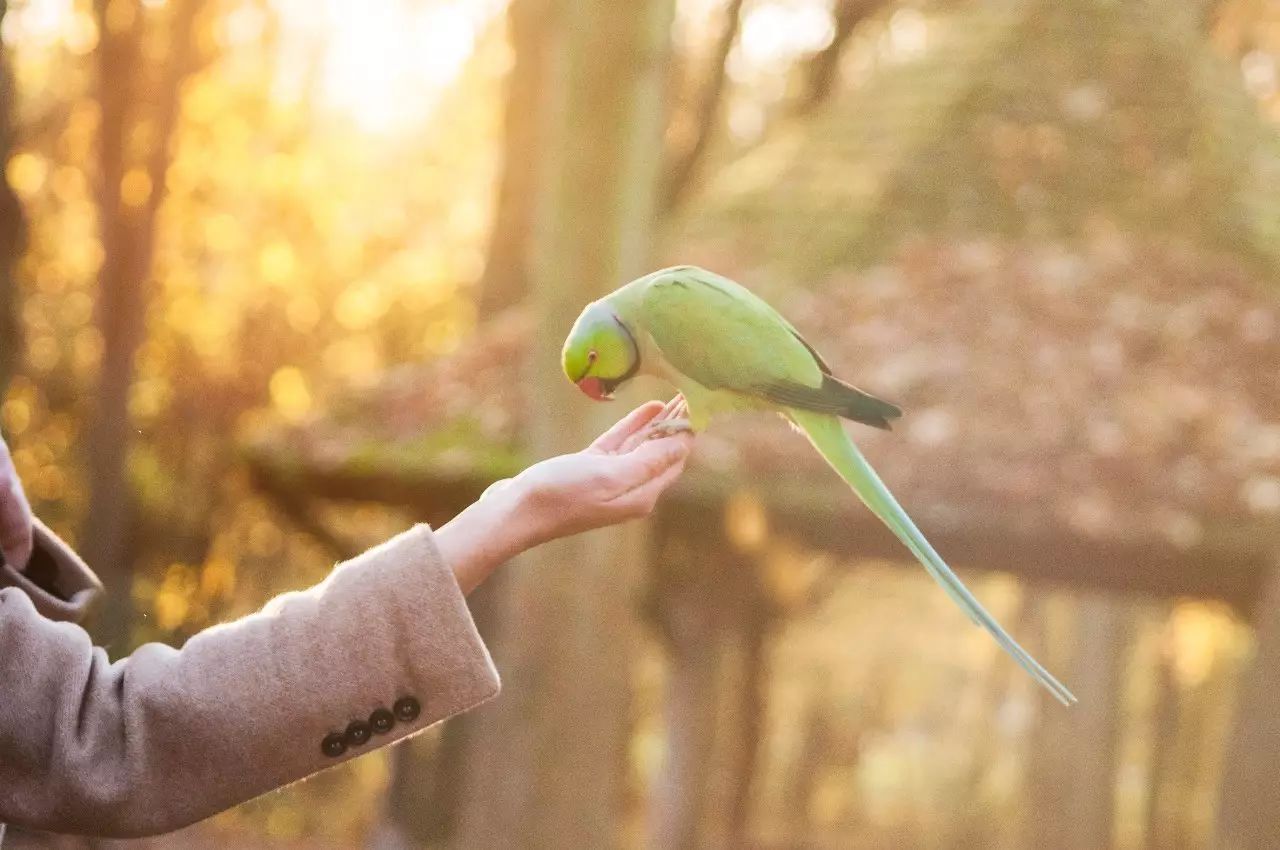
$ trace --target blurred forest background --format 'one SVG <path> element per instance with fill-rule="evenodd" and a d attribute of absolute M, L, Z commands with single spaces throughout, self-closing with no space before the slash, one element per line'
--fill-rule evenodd
<path fill-rule="evenodd" d="M 908 413 L 894 434 L 857 434 L 890 486 L 1003 622 L 1082 698 L 1069 712 L 1045 700 L 783 428 L 754 419 L 718 425 L 652 523 L 547 546 L 512 565 L 471 600 L 505 680 L 501 699 L 418 738 L 140 847 L 423 848 L 1260 848 L 1280 846 L 1280 146 L 1280 2 L 1267 0 L 99 0 L 0 0 L 0 420 L 38 514 L 75 543 L 113 592 L 92 632 L 117 657 L 146 640 L 173 642 L 321 578 L 335 561 L 422 519 L 438 523 L 526 461 L 579 447 L 622 406 L 592 408 L 558 375 L 555 352 L 581 304 L 641 272 L 675 262 L 700 262 L 757 288 L 781 307 L 849 379 L 901 403 Z M 15 847 L 83 847 L 82 840 L 14 833 Z"/>

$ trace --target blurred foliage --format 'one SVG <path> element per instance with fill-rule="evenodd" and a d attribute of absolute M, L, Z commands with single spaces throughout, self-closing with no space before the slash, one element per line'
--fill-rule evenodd
<path fill-rule="evenodd" d="M 145 515 L 158 527 L 200 528 L 209 518 L 183 514 L 233 506 L 245 496 L 225 474 L 236 426 L 255 409 L 270 408 L 289 422 L 304 418 L 332 385 L 374 379 L 386 366 L 454 348 L 471 323 L 466 287 L 478 269 L 492 173 L 495 100 L 507 57 L 488 12 L 449 5 L 430 10 L 458 25 L 437 38 L 475 38 L 476 52 L 458 56 L 459 67 L 421 68 L 405 55 L 398 73 L 426 74 L 415 86 L 390 87 L 378 97 L 347 105 L 332 102 L 330 79 L 352 63 L 302 7 L 247 3 L 210 3 L 201 17 L 201 39 L 212 44 L 215 58 L 185 84 L 152 273 L 157 284 L 129 407 L 141 436 L 130 463 Z M 28 337 L 26 373 L 11 387 L 4 421 L 39 509 L 66 530 L 84 503 L 78 433 L 100 346 L 91 323 L 94 277 L 102 258 L 95 224 L 92 161 L 96 108 L 85 80 L 96 33 L 84 5 L 18 4 L 5 19 L 6 44 L 15 46 L 23 141 L 6 169 L 32 220 L 31 245 L 19 269 L 28 290 L 22 314 Z M 388 23 L 363 35 L 372 51 L 412 4 L 387 9 Z M 140 172 L 131 172 L 122 193 L 146 196 Z M 228 493 L 190 501 L 188 491 L 227 488 Z M 362 124 L 379 119 L 389 110 L 394 128 Z M 260 542 L 254 549 L 268 556 L 279 547 Z M 343 14 L 330 10 L 330 26 L 341 26 Z M 163 4 L 151 4 L 143 13 L 161 15 Z"/>
<path fill-rule="evenodd" d="M 1026 236 L 1041 239 L 1082 238 L 1106 229 L 1132 234 L 1177 235 L 1252 261 L 1270 274 L 1277 268 L 1276 226 L 1280 219 L 1280 142 L 1221 56 L 1213 55 L 1189 6 L 1159 2 L 1008 3 L 990 0 L 931 17 L 906 8 L 893 15 L 882 44 L 865 45 L 858 82 L 846 96 L 808 122 L 795 123 L 722 169 L 700 207 L 687 216 L 696 233 L 740 232 L 777 252 L 777 263 L 805 277 L 835 264 L 873 262 L 891 257 L 899 246 L 923 234 Z"/>

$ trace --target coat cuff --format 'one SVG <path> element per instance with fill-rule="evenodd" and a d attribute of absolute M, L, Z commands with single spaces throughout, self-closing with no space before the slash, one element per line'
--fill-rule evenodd
<path fill-rule="evenodd" d="M 104 589 L 99 579 L 72 549 L 37 518 L 33 524 L 33 550 L 31 558 L 24 570 L 20 572 L 0 559 L 0 588 L 12 586 L 23 591 L 32 601 L 37 611 L 43 616 L 51 620 L 81 623 L 87 618 L 102 600 Z"/>
<path fill-rule="evenodd" d="M 500 678 L 453 573 L 438 550 L 431 527 L 421 523 L 335 569 L 318 590 L 322 600 L 343 599 L 364 617 L 380 620 L 375 628 L 365 619 L 329 620 L 332 631 L 325 639 L 348 653 L 363 642 L 362 651 L 385 654 L 381 665 L 371 657 L 365 669 L 382 669 L 385 674 L 366 683 L 348 682 L 353 691 L 344 699 L 346 711 L 329 717 L 308 748 L 319 759 L 310 770 L 328 766 L 413 735 L 438 721 L 471 709 L 500 693 Z M 373 719 L 375 712 L 391 710 L 397 718 L 393 730 L 364 744 L 352 742 L 349 723 Z"/>
<path fill-rule="evenodd" d="M 397 609 L 399 615 L 405 617 L 404 632 L 411 637 L 401 648 L 407 664 L 423 684 L 427 697 L 423 712 L 424 718 L 444 718 L 467 710 L 496 696 L 500 689 L 500 678 L 488 649 L 480 635 L 455 575 L 438 550 L 433 531 L 427 524 L 419 524 L 387 544 L 402 546 L 411 552 L 407 558 L 396 560 L 415 572 L 409 577 L 408 596 Z"/>

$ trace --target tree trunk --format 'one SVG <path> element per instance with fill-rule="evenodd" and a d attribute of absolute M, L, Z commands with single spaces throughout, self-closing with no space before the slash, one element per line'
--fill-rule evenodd
<path fill-rule="evenodd" d="M 1257 607 L 1255 652 L 1250 671 L 1243 683 L 1232 734 L 1227 749 L 1219 806 L 1216 847 L 1226 850 L 1258 850 L 1276 847 L 1276 837 L 1280 835 L 1280 784 L 1277 780 L 1276 754 L 1280 752 L 1280 713 L 1277 709 L 1276 696 L 1280 691 L 1280 561 L 1278 557 Z"/>
<path fill-rule="evenodd" d="M 479 285 L 478 313 L 484 320 L 523 300 L 528 293 L 530 240 L 537 192 L 538 165 L 542 158 L 540 118 L 545 115 L 547 56 L 549 42 L 550 0 L 512 0 L 507 11 L 508 32 L 514 58 L 507 82 L 501 174 L 485 266 Z"/>
<path fill-rule="evenodd" d="M 727 60 L 741 26 L 743 0 L 728 0 L 706 80 L 697 99 L 690 126 L 691 138 L 685 145 L 672 153 L 665 178 L 661 202 L 663 211 L 675 209 L 683 198 L 707 150 L 718 123 L 726 82 Z"/>
<path fill-rule="evenodd" d="M 797 847 L 808 847 L 813 833 L 813 801 L 818 779 L 827 764 L 834 736 L 829 703 L 830 697 L 825 687 L 820 685 L 809 701 L 807 711 L 802 722 L 803 734 L 800 750 L 789 772 L 784 794 L 782 815 L 789 834 Z"/>
<path fill-rule="evenodd" d="M 1080 699 L 1078 704 L 1066 710 L 1042 693 L 1043 718 L 1038 731 L 1038 747 L 1032 758 L 1030 785 L 1031 803 L 1027 814 L 1028 845 L 1048 850 L 1095 850 L 1112 845 L 1117 726 L 1128 640 L 1126 613 L 1122 604 L 1100 595 L 1083 596 L 1078 608 L 1074 660 L 1066 681 Z"/>
<path fill-rule="evenodd" d="M 766 614 L 767 606 L 758 604 L 745 611 L 739 636 L 740 648 L 740 676 L 732 695 L 736 708 L 727 775 L 728 794 L 727 848 L 748 847 L 751 832 L 756 776 L 767 703 L 767 688 L 769 683 L 768 644 L 772 624 Z"/>
<path fill-rule="evenodd" d="M 141 51 L 143 11 L 138 3 L 98 1 L 96 7 L 100 38 L 98 49 L 99 145 L 99 214 L 104 254 L 94 315 L 103 346 L 97 389 L 87 431 L 89 503 L 79 545 L 86 558 L 103 576 L 114 597 L 103 613 L 97 638 L 104 644 L 122 650 L 128 643 L 131 614 L 131 568 L 130 545 L 133 499 L 127 471 L 127 459 L 132 431 L 127 402 L 133 379 L 136 354 L 144 339 L 156 215 L 163 197 L 171 137 L 176 119 L 179 86 L 192 62 L 194 20 L 200 0 L 180 0 L 170 11 L 170 56 L 153 89 L 155 111 L 149 117 L 155 129 L 150 155 L 136 166 L 127 153 L 128 142 L 138 126 L 137 99 L 144 86 Z M 121 187 L 132 168 L 142 169 L 151 188 L 144 197 L 124 197 Z"/>
<path fill-rule="evenodd" d="M 805 68 L 805 86 L 803 95 L 795 105 L 795 114 L 800 115 L 811 113 L 826 101 L 834 90 L 843 53 L 857 27 L 886 4 L 886 0 L 838 0 L 834 12 L 834 29 L 832 41 L 823 48 L 812 55 Z"/>
<path fill-rule="evenodd" d="M 1202 846 L 1203 836 L 1198 834 L 1197 819 L 1194 815 L 1201 792 L 1201 778 L 1205 771 L 1205 745 L 1212 732 L 1210 718 L 1214 698 L 1223 692 L 1219 689 L 1223 683 L 1213 680 L 1211 670 L 1210 677 L 1199 683 L 1186 694 L 1183 715 L 1180 722 L 1181 744 L 1174 778 L 1176 791 L 1173 808 L 1176 816 L 1173 840 L 1170 845 L 1173 850 L 1187 850 Z M 1271 846 L 1275 846 L 1276 836 L 1273 832 Z"/>
<path fill-rule="evenodd" d="M 1174 843 L 1170 828 L 1177 815 L 1167 802 L 1172 795 L 1172 778 L 1178 731 L 1179 694 L 1171 658 L 1161 658 L 1157 668 L 1157 692 L 1153 725 L 1153 745 L 1149 763 L 1148 795 L 1145 813 L 1145 845 L 1148 850 L 1172 850 Z"/>
<path fill-rule="evenodd" d="M 669 668 L 665 698 L 666 752 L 662 768 L 655 785 L 652 809 L 651 846 L 663 850 L 692 850 L 701 846 L 701 836 L 715 752 L 715 734 L 718 709 L 718 680 L 724 648 L 715 633 L 717 628 L 707 615 L 708 599 L 692 606 L 664 603 L 663 628 L 667 635 Z"/>
<path fill-rule="evenodd" d="M 22 207 L 7 181 L 4 170 L 0 168 L 0 404 L 4 400 L 6 389 L 17 369 L 22 349 L 19 318 L 20 312 L 19 295 L 14 273 L 24 245 L 25 229 Z M 0 164 L 7 163 L 13 146 L 16 94 L 3 43 L 0 43 Z M 7 0 L 0 0 L 0 23 L 7 9 Z"/>
<path fill-rule="evenodd" d="M 645 546 L 633 528 L 598 532 L 544 545 L 509 567 L 505 640 L 499 652 L 506 684 L 500 702 L 480 715 L 468 758 L 467 801 L 455 846 L 472 850 L 495 847 L 611 848 L 618 846 L 629 723 L 632 648 L 637 638 L 629 590 Z M 544 126 L 532 271 L 533 295 L 542 331 L 529 369 L 537 405 L 533 413 L 533 450 L 540 457 L 581 449 L 618 410 L 590 408 L 558 372 L 558 355 L 564 332 L 585 303 L 645 270 L 649 260 L 662 121 L 662 73 L 672 13 L 671 0 L 643 0 L 623 5 L 609 0 L 581 0 L 556 7 L 547 89 L 551 101 Z"/>
<path fill-rule="evenodd" d="M 1072 846 L 1089 849 L 1110 847 L 1112 843 L 1117 754 L 1116 749 L 1124 669 L 1128 646 L 1126 611 L 1122 603 L 1096 594 L 1081 600 L 1074 681 L 1081 704 L 1071 708 L 1076 755 L 1070 814 L 1075 826 Z"/>
<path fill-rule="evenodd" d="M 655 788 L 650 831 L 650 846 L 664 850 L 697 850 L 701 848 L 738 848 L 748 845 L 753 784 L 764 711 L 767 641 L 773 622 L 773 608 L 762 584 L 754 558 L 746 553 L 707 547 L 692 533 L 668 545 L 656 572 L 654 618 L 668 650 L 670 663 L 666 701 L 666 744 L 664 761 Z"/>
<path fill-rule="evenodd" d="M 540 120 L 545 114 L 545 79 L 550 30 L 550 0 L 511 0 L 505 17 L 514 58 L 506 83 L 501 174 L 484 270 L 478 284 L 477 311 L 481 324 L 522 301 L 528 293 L 530 247 L 540 154 Z M 442 726 L 439 746 L 405 746 L 396 751 L 384 822 L 378 829 L 382 845 L 411 844 L 441 845 L 453 839 L 463 799 L 464 764 L 469 749 L 467 741 L 477 721 L 471 714 L 451 719 Z M 500 570 L 470 597 L 469 604 L 481 635 L 488 641 L 496 640 L 497 625 L 494 610 L 505 574 Z"/>
<path fill-rule="evenodd" d="M 994 721 L 1013 687 L 1020 683 L 1025 674 L 1005 653 L 997 651 L 992 653 L 992 663 L 984 673 L 983 696 L 977 707 L 980 720 L 968 754 L 968 765 L 964 778 L 957 787 L 954 830 L 948 844 L 953 848 L 990 847 L 999 845 L 1002 825 L 989 818 L 990 808 L 984 804 L 984 788 L 986 777 L 998 763 L 1005 740 L 999 723 Z M 1029 633 L 1031 607 L 1023 598 L 1008 619 L 1011 634 Z"/>

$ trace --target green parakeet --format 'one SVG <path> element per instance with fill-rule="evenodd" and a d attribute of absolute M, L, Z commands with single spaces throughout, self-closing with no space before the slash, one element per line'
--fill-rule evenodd
<path fill-rule="evenodd" d="M 593 400 L 609 399 L 616 388 L 637 375 L 646 374 L 670 381 L 683 394 L 687 407 L 687 423 L 662 423 L 663 431 L 686 426 L 701 431 L 716 413 L 747 409 L 776 411 L 803 432 L 821 455 L 898 538 L 969 617 L 984 628 L 1036 680 L 1067 706 L 1076 697 L 1015 641 L 984 608 L 928 542 L 840 425 L 840 417 L 887 430 L 900 409 L 838 379 L 824 360 L 790 323 L 758 296 L 729 279 L 694 266 L 678 266 L 653 272 L 588 305 L 573 325 L 563 348 L 562 365 L 565 375 Z"/>

